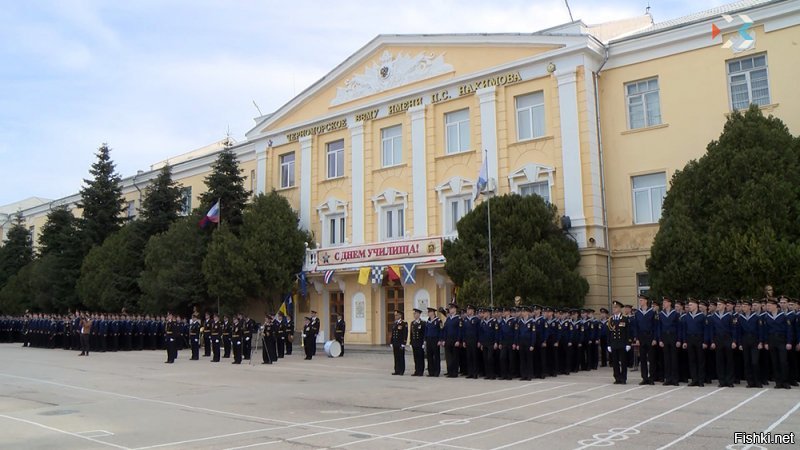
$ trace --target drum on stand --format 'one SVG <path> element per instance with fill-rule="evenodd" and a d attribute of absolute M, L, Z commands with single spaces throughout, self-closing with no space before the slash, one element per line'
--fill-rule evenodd
<path fill-rule="evenodd" d="M 341 344 L 335 340 L 329 340 L 324 345 L 324 350 L 328 357 L 340 357 L 342 352 Z"/>

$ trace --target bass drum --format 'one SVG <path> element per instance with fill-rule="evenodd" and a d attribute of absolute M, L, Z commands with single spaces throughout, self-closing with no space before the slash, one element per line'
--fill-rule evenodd
<path fill-rule="evenodd" d="M 342 352 L 342 348 L 340 343 L 335 340 L 329 340 L 324 345 L 324 350 L 328 357 L 340 357 Z"/>

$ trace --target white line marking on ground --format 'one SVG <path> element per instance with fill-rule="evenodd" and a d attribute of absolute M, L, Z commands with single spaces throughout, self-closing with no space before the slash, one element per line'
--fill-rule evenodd
<path fill-rule="evenodd" d="M 715 394 L 723 389 L 722 387 L 711 392 L 657 415 L 626 428 L 617 428 L 616 431 L 608 433 L 600 433 L 606 435 L 605 437 L 588 440 L 582 440 L 577 442 L 582 445 L 575 450 L 582 450 L 590 447 L 599 446 L 604 446 L 613 445 L 614 438 L 620 436 L 624 436 L 630 431 L 637 431 L 633 434 L 638 434 L 638 428 L 654 420 L 656 420 L 671 413 L 679 410 L 689 405 Z"/>
<path fill-rule="evenodd" d="M 799 409 L 800 409 L 800 401 L 797 404 L 777 420 L 771 424 L 768 428 L 763 431 L 769 433 L 773 430 L 791 415 Z M 748 450 L 754 446 L 751 444 L 741 450 Z"/>
<path fill-rule="evenodd" d="M 636 390 L 642 389 L 645 386 L 640 386 L 611 394 L 579 404 L 542 414 L 522 420 L 516 421 L 498 426 L 492 428 L 450 438 L 434 442 L 423 446 L 413 447 L 409 450 L 424 448 L 431 445 L 440 445 L 444 443 L 494 431 L 532 421 L 533 420 L 576 408 L 583 407 L 588 404 L 594 403 L 605 399 Z M 604 387 L 608 385 L 598 386 L 600 387 Z"/>
<path fill-rule="evenodd" d="M 262 442 L 243 446 L 226 448 L 228 449 L 225 450 L 236 450 L 248 448 L 251 448 L 259 446 L 282 442 L 283 441 L 277 440 L 274 441 Z"/>
<path fill-rule="evenodd" d="M 577 394 L 588 392 L 608 386 L 609 385 L 602 385 L 580 391 L 572 392 L 558 396 L 530 403 L 496 411 L 478 416 L 470 417 L 468 422 L 506 412 L 529 407 L 538 404 L 544 403 Z M 412 433 L 417 433 L 450 424 L 442 422 L 448 422 L 443 421 L 439 424 L 416 429 L 406 430 L 385 436 L 388 437 L 394 437 L 405 434 Z M 363 443 L 375 440 L 375 438 L 369 438 L 356 441 L 352 441 L 344 444 L 337 445 L 330 448 L 336 448 L 345 447 L 350 445 Z M 436 414 L 445 414 L 454 410 L 446 410 Z M 537 394 L 544 391 L 536 391 Z M 464 419 L 453 419 L 456 420 L 466 420 Z M 298 438 L 291 438 L 290 441 Z"/>
<path fill-rule="evenodd" d="M 52 431 L 58 432 L 67 435 L 82 439 L 110 447 L 126 450 L 130 450 L 130 448 L 106 442 L 86 436 L 53 427 L 36 422 L 16 417 L 5 415 L 0 415 L 0 418 L 3 418 L 28 424 Z"/>
<path fill-rule="evenodd" d="M 34 378 L 2 373 L 0 373 L 3 376 L 90 392 L 115 396 L 128 399 L 154 403 L 231 416 L 289 425 L 271 428 L 248 431 L 168 443 L 138 448 L 140 450 L 169 446 L 201 441 L 274 430 L 301 427 L 312 427 L 330 431 L 339 431 L 339 428 L 320 426 L 318 424 L 373 416 L 406 411 L 422 407 L 494 394 L 511 390 L 518 390 L 521 386 L 517 386 L 465 396 L 447 399 L 405 407 L 401 409 L 394 409 L 365 414 L 358 416 L 350 416 L 303 423 L 293 422 L 211 409 L 172 402 L 138 397 L 119 393 L 88 388 Z M 401 439 L 394 438 L 407 442 L 428 443 L 425 441 L 408 438 Z M 457 446 L 449 446 L 456 448 L 468 448 Z M 376 435 L 372 433 L 363 433 L 372 436 Z"/>
<path fill-rule="evenodd" d="M 514 442 L 500 447 L 496 447 L 495 450 L 497 450 L 532 441 L 551 434 L 559 432 L 596 419 L 631 407 L 678 390 L 684 389 L 684 387 L 679 387 L 654 395 L 650 396 L 635 402 L 631 403 L 619 408 L 614 409 L 568 425 L 526 439 Z"/>
<path fill-rule="evenodd" d="M 706 421 L 686 433 L 682 436 L 663 446 L 658 448 L 658 450 L 662 450 L 668 448 L 677 443 L 682 441 L 701 429 L 719 419 L 727 415 L 747 403 L 766 392 L 766 390 L 762 390 L 744 400 L 733 407 L 718 415 L 713 418 Z"/>
<path fill-rule="evenodd" d="M 74 433 L 76 434 L 87 437 L 95 438 L 108 436 L 112 436 L 114 433 L 109 432 L 105 430 L 91 430 L 89 431 L 78 432 Z"/>

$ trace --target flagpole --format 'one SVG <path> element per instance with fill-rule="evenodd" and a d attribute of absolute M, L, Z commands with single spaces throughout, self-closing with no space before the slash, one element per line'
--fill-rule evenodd
<path fill-rule="evenodd" d="M 487 212 L 488 234 L 489 263 L 490 287 L 490 307 L 494 308 L 493 307 L 493 268 L 492 245 L 491 218 L 491 212 L 490 205 L 492 196 L 491 195 L 491 191 L 487 191 Z"/>

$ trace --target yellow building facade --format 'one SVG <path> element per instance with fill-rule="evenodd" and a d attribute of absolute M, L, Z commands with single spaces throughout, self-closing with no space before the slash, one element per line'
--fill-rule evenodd
<path fill-rule="evenodd" d="M 455 223 L 475 206 L 473 190 L 480 167 L 486 157 L 491 189 L 498 194 L 539 195 L 557 206 L 582 254 L 580 269 L 591 285 L 586 305 L 607 306 L 612 297 L 631 299 L 649 286 L 645 263 L 658 226 L 662 200 L 673 172 L 704 153 L 707 143 L 718 136 L 729 112 L 754 103 L 785 121 L 794 134 L 800 133 L 800 95 L 793 82 L 800 60 L 800 1 L 749 0 L 661 24 L 645 16 L 594 26 L 576 22 L 530 34 L 380 35 L 277 111 L 259 118 L 242 143 L 233 145 L 253 193 L 276 191 L 285 196 L 298 213 L 301 226 L 313 233 L 316 248 L 307 252 L 304 268 L 308 282 L 308 296 L 296 305 L 298 316 L 316 309 L 322 321 L 322 339 L 329 339 L 336 312 L 345 316 L 348 343 L 386 344 L 393 311 L 445 305 L 453 295 L 453 285 L 443 270 L 442 243 L 456 236 Z M 187 207 L 194 207 L 218 148 L 172 161 L 176 179 L 191 190 Z M 134 215 L 143 189 L 157 173 L 157 166 L 122 182 Z M 39 229 L 48 204 L 22 212 Z M 739 32 L 742 13 L 753 22 L 747 42 Z M 712 39 L 711 24 L 720 27 L 722 34 Z M 77 197 L 59 201 L 74 205 Z"/>

